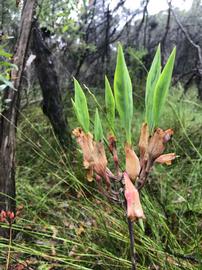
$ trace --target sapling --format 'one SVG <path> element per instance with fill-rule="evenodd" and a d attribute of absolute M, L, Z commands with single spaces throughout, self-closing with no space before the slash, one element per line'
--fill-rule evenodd
<path fill-rule="evenodd" d="M 90 119 L 86 97 L 78 81 L 74 78 L 75 97 L 72 101 L 75 112 L 79 123 L 81 127 L 74 129 L 73 133 L 83 153 L 83 165 L 87 172 L 87 179 L 91 182 L 94 178 L 98 185 L 99 191 L 110 199 L 119 203 L 123 197 L 127 218 L 130 238 L 132 269 L 137 269 L 136 256 L 134 246 L 133 222 L 139 221 L 142 228 L 145 217 L 140 198 L 140 191 L 146 183 L 152 168 L 156 163 L 167 164 L 171 164 L 172 160 L 176 157 L 175 153 L 163 154 L 166 148 L 167 143 L 173 134 L 173 129 L 162 130 L 159 126 L 159 122 L 168 92 L 171 80 L 175 57 L 176 49 L 174 48 L 167 61 L 165 67 L 161 71 L 161 60 L 160 45 L 159 45 L 147 77 L 145 100 L 145 121 L 142 125 L 140 131 L 139 146 L 139 155 L 136 154 L 133 148 L 131 127 L 133 116 L 133 102 L 132 85 L 128 70 L 126 65 L 122 48 L 120 44 L 118 46 L 117 60 L 114 78 L 114 90 L 113 92 L 107 77 L 105 77 L 105 84 L 106 130 L 103 130 L 98 108 L 96 108 L 94 122 L 94 128 L 93 135 L 90 131 Z M 120 164 L 118 156 L 123 153 L 118 153 L 116 145 L 118 140 L 115 124 L 115 110 L 117 110 L 124 133 L 125 141 L 123 147 L 125 154 L 125 168 Z M 111 154 L 114 165 L 114 169 L 109 169 L 107 157 L 105 151 L 107 151 Z M 120 192 L 113 188 L 118 185 Z M 103 183 L 107 185 L 103 189 Z M 107 140 L 103 136 L 107 135 Z"/>

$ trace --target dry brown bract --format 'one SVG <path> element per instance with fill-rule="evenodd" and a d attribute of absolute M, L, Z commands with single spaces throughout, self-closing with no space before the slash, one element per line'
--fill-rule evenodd
<path fill-rule="evenodd" d="M 138 158 L 136 154 L 132 148 L 131 145 L 127 144 L 125 144 L 125 148 L 126 162 L 126 171 L 128 175 L 131 180 L 135 181 L 138 176 L 140 172 L 140 163 Z"/>
<path fill-rule="evenodd" d="M 93 137 L 91 133 L 84 133 L 82 129 L 80 128 L 76 128 L 72 132 L 81 148 L 83 153 L 83 164 L 85 168 L 87 171 L 87 179 L 90 181 L 94 180 L 93 179 L 93 174 L 94 170 L 100 176 L 105 178 L 106 176 L 107 159 L 105 153 L 104 147 L 102 143 L 103 142 L 97 142 L 93 141 Z"/>
<path fill-rule="evenodd" d="M 140 158 L 140 163 L 142 163 L 142 161 L 145 157 L 145 155 L 147 152 L 148 146 L 149 136 L 149 132 L 147 123 L 143 123 L 141 128 L 141 132 L 139 142 Z"/>
<path fill-rule="evenodd" d="M 148 161 L 147 168 L 148 166 L 150 167 L 152 166 L 154 161 L 164 152 L 166 145 L 166 144 L 170 139 L 173 134 L 174 133 L 172 129 L 169 129 L 165 131 L 160 128 L 157 128 L 152 137 L 150 138 L 148 146 Z"/>
<path fill-rule="evenodd" d="M 172 159 L 173 161 L 176 157 L 176 154 L 174 153 L 167 153 L 169 154 L 164 154 L 159 156 L 155 161 L 155 163 L 165 164 L 167 165 L 171 165 L 172 163 Z"/>

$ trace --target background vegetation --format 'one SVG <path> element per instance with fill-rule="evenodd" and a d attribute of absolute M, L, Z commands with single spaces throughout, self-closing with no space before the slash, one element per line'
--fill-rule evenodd
<path fill-rule="evenodd" d="M 116 49 L 116 41 L 120 41 L 125 45 L 126 59 L 134 85 L 134 116 L 132 126 L 133 140 L 137 146 L 139 129 L 144 118 L 143 112 L 144 108 L 145 78 L 158 42 L 163 42 L 162 50 L 165 61 L 174 44 L 178 45 L 174 81 L 160 125 L 164 129 L 172 127 L 175 132 L 172 142 L 169 146 L 169 151 L 177 153 L 178 157 L 170 167 L 157 165 L 142 195 L 143 208 L 147 218 L 145 222 L 145 233 L 135 224 L 135 240 L 138 257 L 138 269 L 195 269 L 202 269 L 202 186 L 201 182 L 202 172 L 202 111 L 199 67 L 200 61 L 196 48 L 192 47 L 174 17 L 168 20 L 169 11 L 152 16 L 147 13 L 148 1 L 142 1 L 142 6 L 133 11 L 125 9 L 123 0 L 112 9 L 107 1 L 92 1 L 79 4 L 74 1 L 56 1 L 45 0 L 38 3 L 36 14 L 38 18 L 45 42 L 48 47 L 53 60 L 58 77 L 64 108 L 70 130 L 75 127 L 76 121 L 70 100 L 73 94 L 72 75 L 88 86 L 98 99 L 100 106 L 104 106 L 103 97 L 104 74 L 108 74 L 110 81 L 114 73 Z M 17 131 L 16 173 L 17 198 L 17 222 L 13 226 L 13 240 L 10 253 L 11 261 L 10 269 L 37 269 L 41 270 L 60 269 L 130 269 L 129 239 L 127 225 L 123 209 L 118 205 L 113 204 L 98 193 L 96 183 L 87 183 L 85 173 L 82 169 L 81 154 L 75 148 L 73 152 L 73 157 L 69 157 L 68 144 L 66 149 L 62 147 L 52 125 L 41 109 L 44 100 L 37 77 L 36 68 L 34 62 L 25 68 L 22 89 L 22 94 Z M 23 2 L 16 7 L 12 1 L 2 1 L 1 46 L 5 51 L 13 53 Z M 201 44 L 201 19 L 199 15 L 201 11 L 200 1 L 194 1 L 191 10 L 186 12 L 174 9 L 195 45 Z M 9 243 L 7 239 L 0 238 L 0 268 L 4 269 L 8 255 Z M 90 100 L 90 113 L 94 112 L 96 105 L 92 95 L 84 88 Z M 34 53 L 30 47 L 27 58 Z M 120 123 L 116 121 L 116 130 L 119 130 Z M 11 61 L 3 56 L 2 60 Z M 2 71 L 5 70 L 5 66 L 1 66 Z"/>

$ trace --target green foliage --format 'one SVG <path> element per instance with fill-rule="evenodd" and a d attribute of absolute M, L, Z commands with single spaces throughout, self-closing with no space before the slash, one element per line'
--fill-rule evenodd
<path fill-rule="evenodd" d="M 95 141 L 100 142 L 98 141 L 102 141 L 103 137 L 103 131 L 101 121 L 99 115 L 98 109 L 96 108 L 95 116 L 94 125 L 94 135 Z"/>
<path fill-rule="evenodd" d="M 72 99 L 72 103 L 75 111 L 76 113 L 77 118 L 80 124 L 86 133 L 89 132 L 89 127 L 90 125 L 88 108 L 86 98 L 84 93 L 80 85 L 76 79 L 74 79 L 75 96 L 75 100 Z"/>
<path fill-rule="evenodd" d="M 121 45 L 119 44 L 118 48 L 116 68 L 114 78 L 114 97 L 107 77 L 105 77 L 105 103 L 107 115 L 107 121 L 110 128 L 110 132 L 114 134 L 115 108 L 116 108 L 120 117 L 122 127 L 124 128 L 126 135 L 126 141 L 131 145 L 131 124 L 133 116 L 133 106 L 132 85 Z M 146 121 L 148 124 L 151 133 L 158 125 L 168 92 L 172 76 L 172 73 L 175 59 L 176 49 L 174 48 L 168 59 L 168 60 L 162 72 L 161 71 L 161 60 L 160 45 L 159 45 L 147 77 L 145 101 L 146 113 Z M 75 79 L 75 102 L 72 101 L 78 120 L 87 133 L 89 130 L 89 117 L 86 98 L 78 82 Z"/>
<path fill-rule="evenodd" d="M 162 110 L 163 109 L 168 92 L 172 76 L 173 69 L 174 65 L 176 50 L 176 48 L 174 48 L 168 59 L 168 60 L 161 74 L 161 60 L 160 45 L 159 45 L 153 61 L 150 70 L 148 74 L 146 88 L 145 104 L 146 106 L 146 122 L 148 123 L 150 130 L 150 132 L 152 132 L 154 128 L 158 126 Z"/>
<path fill-rule="evenodd" d="M 4 50 L 3 47 L 0 47 L 0 56 L 2 56 L 8 59 L 10 59 L 12 55 Z"/>
<path fill-rule="evenodd" d="M 136 80 L 141 79 L 136 75 L 138 74 L 139 76 L 139 72 L 147 72 L 147 70 L 144 64 L 144 58 L 148 53 L 149 52 L 145 49 L 139 49 L 131 47 L 128 47 L 127 50 L 128 56 L 129 54 L 129 59 L 130 65 L 129 70 L 131 74 L 134 74 Z"/>
<path fill-rule="evenodd" d="M 71 33 L 72 38 L 76 29 L 78 30 L 75 23 L 75 19 L 73 19 L 71 14 L 77 9 L 78 12 L 78 6 L 75 1 L 71 0 L 64 0 L 61 4 L 61 1 L 60 1 L 43 0 L 38 12 L 39 12 L 39 17 L 40 25 L 43 27 L 47 27 L 49 30 L 57 35 L 62 35 L 66 33 Z M 57 23 L 54 22 L 59 21 L 60 23 L 55 24 Z"/>
<path fill-rule="evenodd" d="M 4 58 L 6 60 L 4 61 L 0 61 L 0 68 L 1 72 L 0 77 L 0 81 L 2 84 L 0 86 L 0 91 L 4 90 L 7 87 L 9 87 L 15 90 L 14 86 L 13 85 L 9 80 L 10 74 L 11 69 L 16 69 L 17 71 L 18 67 L 17 66 L 9 62 L 9 59 L 10 61 L 12 55 L 9 53 L 5 51 L 3 47 L 0 47 L 0 56 Z"/>
<path fill-rule="evenodd" d="M 107 77 L 105 75 L 105 102 L 107 117 L 108 123 L 110 128 L 110 132 L 113 134 L 114 134 L 114 130 L 115 114 L 115 102 L 111 87 Z"/>
<path fill-rule="evenodd" d="M 167 62 L 157 82 L 155 89 L 153 103 L 154 101 L 153 107 L 154 127 L 157 127 L 161 114 L 162 109 L 164 108 L 166 97 L 167 97 L 170 84 L 172 76 L 173 69 L 175 60 L 176 48 L 174 48 L 170 56 L 169 57 Z"/>
<path fill-rule="evenodd" d="M 7 79 L 5 79 L 7 78 L 1 75 L 0 76 L 0 82 L 2 82 L 2 84 L 0 86 L 0 91 L 4 90 L 6 87 L 9 87 L 15 90 L 16 90 L 13 85 L 12 82 L 11 82 Z"/>
<path fill-rule="evenodd" d="M 154 125 L 153 121 L 154 117 L 153 107 L 154 93 L 156 84 L 160 76 L 161 72 L 161 60 L 160 45 L 159 45 L 154 58 L 150 69 L 148 75 L 146 85 L 145 105 L 146 111 L 146 120 L 151 130 L 153 126 Z"/>
<path fill-rule="evenodd" d="M 126 134 L 126 140 L 130 145 L 131 143 L 131 124 L 133 113 L 133 106 L 132 87 L 131 80 L 129 74 L 125 61 L 125 60 L 122 48 L 120 44 L 119 43 L 118 50 L 116 68 L 114 78 L 114 91 L 116 106 L 116 108 L 119 114 L 121 121 L 123 127 L 124 127 Z"/>
<path fill-rule="evenodd" d="M 16 90 L 13 85 L 13 84 L 10 80 L 10 73 L 12 69 L 14 69 L 18 70 L 18 67 L 15 65 L 9 62 L 11 58 L 12 55 L 6 51 L 5 51 L 3 46 L 1 46 L 0 49 L 0 56 L 3 60 L 4 61 L 0 61 L 0 112 L 2 111 L 11 100 L 9 99 L 5 99 L 2 103 L 3 91 L 4 90 L 8 87 L 14 90 Z"/>

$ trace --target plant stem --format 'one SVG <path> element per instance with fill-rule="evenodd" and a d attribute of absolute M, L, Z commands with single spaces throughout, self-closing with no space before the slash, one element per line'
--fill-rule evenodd
<path fill-rule="evenodd" d="M 9 230 L 9 242 L 8 251 L 6 263 L 6 270 L 10 269 L 9 268 L 10 260 L 11 249 L 12 239 L 12 223 L 10 223 Z"/>
<path fill-rule="evenodd" d="M 128 226 L 130 239 L 130 243 L 131 257 L 132 266 L 131 270 L 137 270 L 136 263 L 136 255 L 134 241 L 134 234 L 133 223 L 128 217 L 127 222 L 128 220 Z"/>

